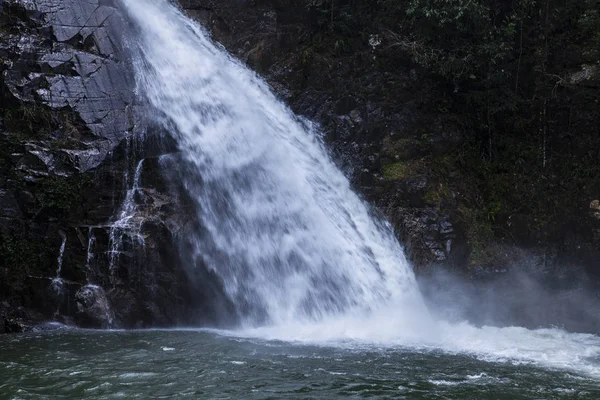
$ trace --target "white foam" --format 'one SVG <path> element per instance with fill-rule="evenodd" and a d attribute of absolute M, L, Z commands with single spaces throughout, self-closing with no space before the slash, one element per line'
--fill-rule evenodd
<path fill-rule="evenodd" d="M 231 332 L 226 334 L 262 339 L 288 341 L 293 343 L 344 347 L 349 348 L 387 348 L 427 350 L 440 350 L 448 353 L 469 355 L 483 361 L 519 364 L 528 364 L 572 371 L 590 376 L 600 377 L 600 339 L 597 335 L 570 333 L 557 329 L 530 330 L 518 327 L 499 328 L 495 327 L 476 327 L 466 323 L 452 324 L 444 321 L 430 322 L 426 325 L 407 326 L 402 319 L 394 320 L 390 313 L 382 313 L 373 317 L 355 316 L 340 317 L 314 324 L 301 324 L 282 326 L 275 326 Z M 468 379 L 476 379 L 480 376 L 473 376 Z"/>
<path fill-rule="evenodd" d="M 315 370 L 317 371 L 324 372 L 330 375 L 346 375 L 347 373 L 345 372 L 341 372 L 329 371 L 322 368 L 319 368 Z"/>
<path fill-rule="evenodd" d="M 258 77 L 212 42 L 206 32 L 165 0 L 122 0 L 136 28 L 136 37 L 131 40 L 139 91 L 156 111 L 151 112 L 175 138 L 185 160 L 177 166 L 185 170 L 183 175 L 202 178 L 185 182 L 186 189 L 198 205 L 198 217 L 204 232 L 189 232 L 194 254 L 221 278 L 226 292 L 233 303 L 243 305 L 245 322 L 254 326 L 266 320 L 276 323 L 304 320 L 316 320 L 352 309 L 371 310 L 390 300 L 399 301 L 405 299 L 426 313 L 414 276 L 389 225 L 379 223 L 371 217 L 368 208 L 351 189 L 349 181 L 330 159 L 315 130 L 310 124 L 300 120 L 270 92 L 269 87 Z"/>
<path fill-rule="evenodd" d="M 552 390 L 554 391 L 563 394 L 574 394 L 578 392 L 578 390 L 577 389 L 569 388 L 556 388 Z"/>
<path fill-rule="evenodd" d="M 263 81 L 212 43 L 205 31 L 183 15 L 166 0 L 122 0 L 138 33 L 131 46 L 136 58 L 136 77 L 140 92 L 156 110 L 165 129 L 173 133 L 186 163 L 186 175 L 202 176 L 202 184 L 188 182 L 187 189 L 199 206 L 198 218 L 206 232 L 196 238 L 195 254 L 220 277 L 232 302 L 260 312 L 246 311 L 249 327 L 267 319 L 273 325 L 228 333 L 249 337 L 340 346 L 371 346 L 437 349 L 452 353 L 469 354 L 486 361 L 528 363 L 600 376 L 600 338 L 592 335 L 570 334 L 556 329 L 530 330 L 519 328 L 477 328 L 466 323 L 456 324 L 433 320 L 424 306 L 412 272 L 389 226 L 372 219 L 366 206 L 352 191 L 348 181 L 330 160 L 312 127 L 301 121 L 273 96 Z"/>
<path fill-rule="evenodd" d="M 429 380 L 427 381 L 437 386 L 456 386 L 461 384 L 465 382 L 457 381 L 437 380 Z"/>
<path fill-rule="evenodd" d="M 120 374 L 118 378 L 125 379 L 131 379 L 144 378 L 153 377 L 159 374 L 156 373 L 148 372 L 133 372 L 129 373 Z"/>

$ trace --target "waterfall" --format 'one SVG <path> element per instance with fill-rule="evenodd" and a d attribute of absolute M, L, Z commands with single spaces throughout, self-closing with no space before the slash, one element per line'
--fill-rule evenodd
<path fill-rule="evenodd" d="M 63 288 L 64 282 L 61 276 L 62 272 L 63 259 L 67 241 L 67 237 L 64 232 L 60 231 L 60 233 L 62 240 L 59 250 L 57 261 L 57 265 L 56 276 L 52 279 L 51 283 L 51 287 L 55 294 L 59 296 L 62 295 Z"/>
<path fill-rule="evenodd" d="M 182 156 L 181 167 L 185 188 L 196 203 L 198 224 L 202 227 L 187 238 L 195 244 L 190 269 L 199 261 L 222 279 L 226 292 L 248 325 L 297 321 L 316 321 L 348 313 L 371 312 L 391 303 L 398 312 L 426 312 L 412 272 L 390 226 L 373 218 L 367 205 L 352 191 L 348 180 L 329 158 L 316 128 L 293 115 L 271 92 L 266 83 L 212 42 L 205 30 L 186 17 L 166 0 L 122 0 L 126 10 L 135 27 L 135 33 L 128 43 L 133 53 L 138 91 L 148 102 L 150 113 L 176 140 Z"/>
<path fill-rule="evenodd" d="M 124 247 L 123 241 L 126 236 L 130 236 L 136 244 L 144 246 L 144 239 L 140 232 L 142 220 L 136 215 L 138 208 L 136 201 L 136 196 L 140 189 L 140 179 L 144 160 L 142 159 L 137 164 L 133 176 L 133 180 L 126 191 L 125 196 L 118 215 L 115 220 L 111 225 L 109 236 L 110 247 L 109 264 L 110 271 L 113 271 L 118 258 Z M 129 172 L 125 170 L 124 177 L 125 185 L 129 184 Z M 88 251 L 88 266 L 90 261 L 90 254 Z"/>
<path fill-rule="evenodd" d="M 411 346 L 421 349 L 442 349 L 453 354 L 464 353 L 492 361 L 512 360 L 546 366 L 597 372 L 600 342 L 597 336 L 566 333 L 557 329 L 528 330 L 523 328 L 475 327 L 466 322 L 450 323 L 430 316 L 418 289 L 414 275 L 389 225 L 372 217 L 368 208 L 351 189 L 348 181 L 332 162 L 319 138 L 318 129 L 294 116 L 271 92 L 263 81 L 211 41 L 205 31 L 186 17 L 166 0 L 121 0 L 134 28 L 129 43 L 133 56 L 139 94 L 147 101 L 148 115 L 176 140 L 180 153 L 164 165 L 173 178 L 178 177 L 196 206 L 196 220 L 183 230 L 189 268 L 206 267 L 221 279 L 226 293 L 242 318 L 242 326 L 229 334 L 289 341 L 343 345 Z"/>

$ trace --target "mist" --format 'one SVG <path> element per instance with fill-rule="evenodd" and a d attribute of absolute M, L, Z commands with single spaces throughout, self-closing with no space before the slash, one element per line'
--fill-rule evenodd
<path fill-rule="evenodd" d="M 478 326 L 493 326 L 500 327 L 519 326 L 532 329 L 543 328 L 558 328 L 573 332 L 598 334 L 600 330 L 600 292 L 592 277 L 588 276 L 583 268 L 567 264 L 557 265 L 549 269 L 537 269 L 535 257 L 529 256 L 517 263 L 500 268 L 496 268 L 493 272 L 475 276 L 460 271 L 432 267 L 427 274 L 419 276 L 418 283 L 429 308 L 434 315 L 450 322 L 467 321 Z"/>

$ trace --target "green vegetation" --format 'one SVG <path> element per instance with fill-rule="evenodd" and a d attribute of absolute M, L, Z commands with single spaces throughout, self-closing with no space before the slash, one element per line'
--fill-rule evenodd
<path fill-rule="evenodd" d="M 72 177 L 54 176 L 47 177 L 40 180 L 37 185 L 35 193 L 36 206 L 38 215 L 43 212 L 56 218 L 68 218 L 70 213 L 77 209 L 81 203 L 81 194 L 84 189 L 91 184 L 90 178 L 86 175 Z"/>
<path fill-rule="evenodd" d="M 386 163 L 382 166 L 382 177 L 386 180 L 401 180 L 413 176 L 417 175 L 421 173 L 425 167 L 424 163 L 420 160 L 416 159 L 411 159 L 411 160 Z"/>
<path fill-rule="evenodd" d="M 459 127 L 463 138 L 459 147 L 446 149 L 445 154 L 433 154 L 428 141 L 417 133 L 384 137 L 382 145 L 382 174 L 385 179 L 403 179 L 413 173 L 405 166 L 415 158 L 424 159 L 422 170 L 435 180 L 426 193 L 425 203 L 442 208 L 450 193 L 458 193 L 455 205 L 473 248 L 473 259 L 484 259 L 486 243 L 496 240 L 536 245 L 559 238 L 562 227 L 579 223 L 585 215 L 585 206 L 599 191 L 600 158 L 600 6 L 597 0 L 528 0 L 506 1 L 476 0 L 386 0 L 372 1 L 312 0 L 305 5 L 313 15 L 312 60 L 319 54 L 341 57 L 333 44 L 343 41 L 345 58 L 354 57 L 352 63 L 387 74 L 386 90 L 378 94 L 391 104 L 403 97 L 402 88 L 394 86 L 410 68 L 417 70 L 434 99 L 423 100 L 422 107 Z M 380 46 L 371 52 L 368 45 L 374 34 L 382 40 Z M 363 98 L 373 98 L 373 87 L 358 92 Z"/>
<path fill-rule="evenodd" d="M 409 170 L 406 164 L 400 162 L 396 162 L 398 163 L 388 164 L 383 166 L 383 175 L 384 179 L 393 180 L 398 180 L 403 179 L 410 176 Z"/>
<path fill-rule="evenodd" d="M 1 110 L 7 131 L 27 138 L 49 133 L 55 123 L 50 109 L 46 106 L 34 104 L 21 103 L 18 107 Z"/>
<path fill-rule="evenodd" d="M 438 209 L 441 205 L 443 200 L 449 197 L 450 193 L 449 189 L 447 185 L 443 183 L 439 183 L 435 184 L 430 184 L 423 198 L 423 199 L 428 205 L 437 207 Z"/>

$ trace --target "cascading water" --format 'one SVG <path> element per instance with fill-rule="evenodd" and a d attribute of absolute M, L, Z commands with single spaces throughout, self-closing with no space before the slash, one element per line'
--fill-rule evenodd
<path fill-rule="evenodd" d="M 245 309 L 246 323 L 269 321 L 275 323 L 300 319 L 317 319 L 352 309 L 368 310 L 389 302 L 409 302 L 414 307 L 423 307 L 409 266 L 389 227 L 377 224 L 370 216 L 367 208 L 350 188 L 349 182 L 330 160 L 316 135 L 271 94 L 268 87 L 257 77 L 212 43 L 205 32 L 165 1 L 126 0 L 125 4 L 139 31 L 136 43 L 132 45 L 137 57 L 136 69 L 139 89 L 153 107 L 161 113 L 162 123 L 175 137 L 184 156 L 188 175 L 199 176 L 200 180 L 186 182 L 190 194 L 198 203 L 198 217 L 206 231 L 197 240 L 197 255 L 222 278 L 227 293 L 236 304 Z"/>
<path fill-rule="evenodd" d="M 476 328 L 468 324 L 450 324 L 432 319 L 423 303 L 412 272 L 389 227 L 374 220 L 365 204 L 351 190 L 348 181 L 332 163 L 312 127 L 297 118 L 271 94 L 265 83 L 211 42 L 204 30 L 188 19 L 166 0 L 121 0 L 136 29 L 130 43 L 134 56 L 138 89 L 162 124 L 175 138 L 181 151 L 184 183 L 191 197 L 197 201 L 198 220 L 202 227 L 195 235 L 195 255 L 222 279 L 227 294 L 240 311 L 246 324 L 243 334 L 275 339 L 326 342 L 351 340 L 397 346 L 431 346 L 453 352 L 468 352 L 487 359 L 516 359 L 558 367 L 567 367 L 600 374 L 595 358 L 600 356 L 600 341 L 597 336 L 568 334 L 559 330 L 530 331 L 522 328 Z"/>

